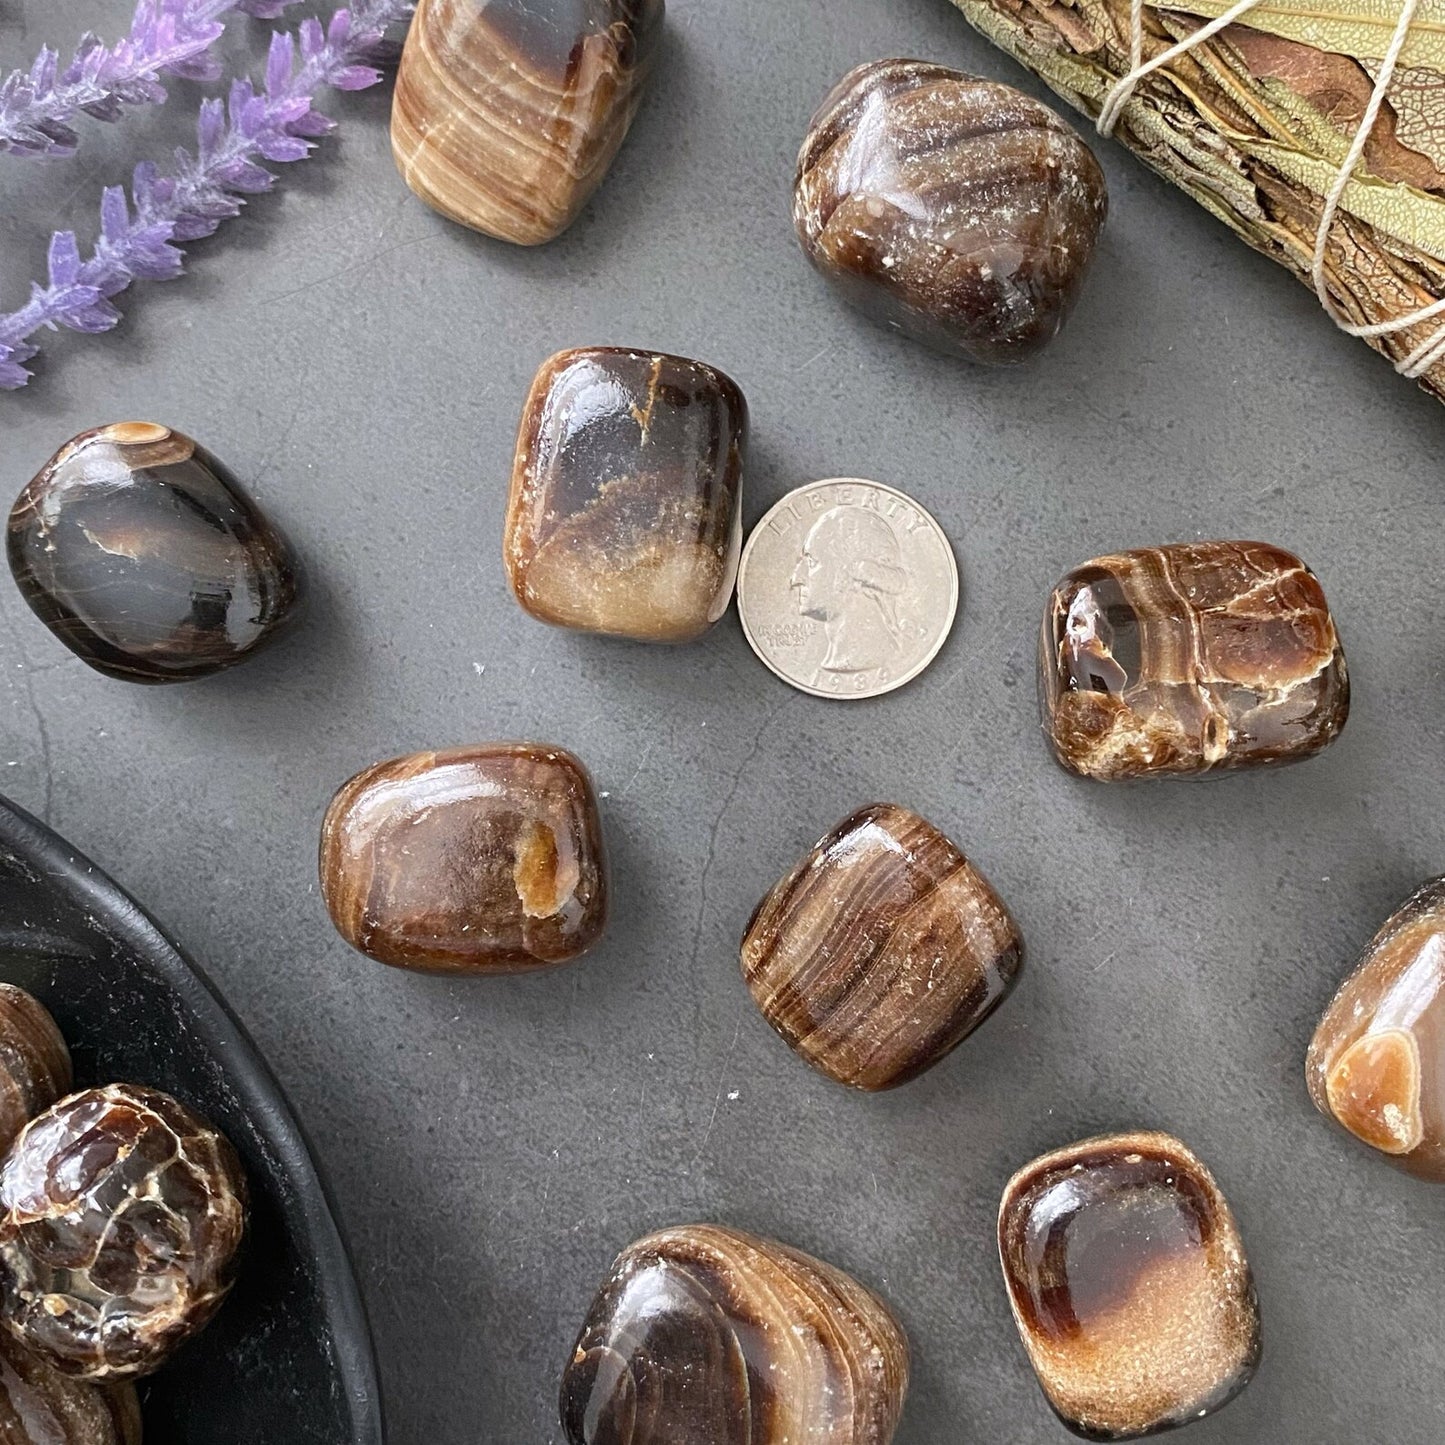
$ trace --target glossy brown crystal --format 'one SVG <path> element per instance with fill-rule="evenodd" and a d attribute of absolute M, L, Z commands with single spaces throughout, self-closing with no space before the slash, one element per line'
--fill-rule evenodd
<path fill-rule="evenodd" d="M 99 1385 L 65 1376 L 6 1334 L 0 1332 L 0 1445 L 142 1445 L 140 1409 L 134 1386 L 127 1381 Z"/>
<path fill-rule="evenodd" d="M 73 1094 L 30 1122 L 0 1167 L 0 1318 L 17 1340 L 69 1376 L 115 1380 L 151 1373 L 210 1320 L 230 1289 L 246 1220 L 246 1187 L 239 1163 L 228 1141 L 180 1102 L 152 1088 L 120 1084 Z"/>
<path fill-rule="evenodd" d="M 1233 1215 L 1211 1174 L 1188 1148 L 1166 1134 L 1139 1132 L 1091 1139 L 1041 1157 L 1013 1176 L 1004 1192 L 999 1215 L 1000 1257 L 1013 1311 L 1025 1347 L 1051 1406 L 1072 1431 L 1090 1440 L 1124 1440 L 1155 1434 L 1214 1412 L 1245 1388 L 1261 1355 L 1259 1317 L 1252 1277 Z"/>
<path fill-rule="evenodd" d="M 665 1230 L 636 1242 L 619 1257 L 590 1310 L 561 1385 L 561 1415 L 568 1445 L 889 1445 L 902 1412 L 909 1374 L 908 1340 L 884 1302 L 849 1276 L 796 1250 L 731 1229 L 701 1225 Z"/>
<path fill-rule="evenodd" d="M 1345 659 L 1323 591 L 1313 573 L 1294 554 L 1253 541 L 1168 545 L 1100 557 L 1069 573 L 1054 589 L 1044 618 L 1040 656 L 1040 704 L 1045 733 L 1061 766 L 1080 775 L 1103 781 L 1165 775 L 1183 775 L 1299 760 L 1318 752 L 1336 737 L 1347 720 L 1350 693 Z"/>
<path fill-rule="evenodd" d="M 1445 879 L 1435 879 L 1422 886 L 1388 919 L 1327 1008 L 1310 1045 L 1306 1067 L 1310 1093 L 1317 1107 L 1397 1166 L 1420 1178 L 1445 1182 Z"/>
<path fill-rule="evenodd" d="M 350 945 L 380 962 L 410 969 L 481 974 L 527 971 L 571 960 L 598 940 L 607 919 L 607 885 L 600 819 L 591 780 L 580 761 L 564 749 L 528 744 L 498 744 L 411 755 L 372 766 L 348 782 L 336 795 L 325 817 L 320 852 L 321 889 L 335 926 Z"/>
<path fill-rule="evenodd" d="M 875 803 L 837 824 L 765 897 L 750 921 L 742 943 L 743 975 L 763 1016 L 804 1059 L 836 1081 L 870 1092 L 897 1087 L 936 1064 L 994 1011 L 1011 990 L 1023 962 L 1023 943 L 1009 912 L 985 878 L 941 832 L 906 808 Z"/>
<path fill-rule="evenodd" d="M 394 156 L 405 181 L 420 198 L 449 219 L 519 245 L 535 245 L 555 238 L 570 225 L 604 177 L 634 118 L 661 32 L 664 0 L 420 0 L 409 30 L 396 83 L 391 128 Z"/>
<path fill-rule="evenodd" d="M 235 665 L 280 635 L 297 615 L 301 592 L 301 566 L 290 545 L 244 493 L 236 479 L 218 460 L 183 434 L 152 423 L 126 422 L 83 433 L 65 445 L 23 490 L 10 513 L 7 542 L 10 566 L 24 598 L 59 640 L 100 673 L 140 683 L 168 683 L 201 677 Z"/>
<path fill-rule="evenodd" d="M 38 1000 L 14 985 L 0 982 L 0 1153 L 7 1149 L 30 1119 L 57 1101 L 72 1085 L 71 1059 L 65 1042 L 51 1015 Z"/>
<path fill-rule="evenodd" d="M 540 368 L 523 414 L 514 465 L 504 550 L 509 580 L 520 603 L 531 615 L 552 624 L 653 642 L 687 642 L 703 633 L 727 610 L 736 578 L 741 540 L 741 491 L 748 422 L 746 400 L 733 380 L 711 367 L 685 358 L 605 348 L 561 352 Z"/>
<path fill-rule="evenodd" d="M 814 116 L 799 157 L 794 194 L 794 222 L 806 256 L 846 299 L 880 322 L 946 352 L 993 365 L 1025 361 L 1058 333 L 1080 290 L 1108 209 L 1105 178 L 1090 149 L 1054 111 L 1009 86 L 925 62 L 888 59 L 862 66 L 840 81 Z"/>

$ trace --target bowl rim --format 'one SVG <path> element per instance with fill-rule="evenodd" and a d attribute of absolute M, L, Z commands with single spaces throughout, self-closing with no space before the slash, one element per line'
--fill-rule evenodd
<path fill-rule="evenodd" d="M 318 1261 L 317 1288 L 332 1325 L 332 1354 L 350 1424 L 346 1445 L 385 1445 L 384 1412 L 373 1339 L 349 1251 L 337 1224 L 334 1208 L 304 1132 L 273 1073 L 246 1030 L 210 979 L 170 938 L 150 914 L 107 873 L 47 825 L 8 798 L 0 794 L 0 849 L 31 866 L 48 887 L 72 896 L 94 928 L 138 955 L 186 1005 L 206 1040 L 224 1060 L 228 1077 L 292 1186 L 294 1210 L 287 1214 L 302 1246 Z"/>

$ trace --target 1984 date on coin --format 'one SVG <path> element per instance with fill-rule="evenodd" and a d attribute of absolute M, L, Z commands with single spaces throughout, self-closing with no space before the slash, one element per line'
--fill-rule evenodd
<path fill-rule="evenodd" d="M 754 529 L 743 554 L 738 585 L 739 614 L 750 645 L 768 667 L 791 685 L 815 696 L 856 699 L 875 697 L 904 685 L 928 666 L 945 641 L 957 611 L 960 578 L 950 543 L 932 516 L 915 501 L 893 488 L 862 479 L 840 478 L 816 482 L 795 490 L 775 505 Z"/>

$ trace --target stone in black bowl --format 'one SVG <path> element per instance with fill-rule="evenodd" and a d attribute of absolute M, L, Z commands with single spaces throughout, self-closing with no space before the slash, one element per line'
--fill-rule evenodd
<path fill-rule="evenodd" d="M 348 1256 L 300 1130 L 266 1065 L 211 987 L 127 894 L 36 819 L 0 797 L 0 979 L 27 989 L 50 1009 L 71 1047 L 77 1087 L 123 1080 L 156 1086 L 193 1107 L 228 1136 L 245 1164 L 252 1197 L 251 1225 L 234 1289 L 214 1321 L 155 1376 L 140 1382 L 147 1445 L 384 1445 L 382 1415 L 371 1338 Z"/>

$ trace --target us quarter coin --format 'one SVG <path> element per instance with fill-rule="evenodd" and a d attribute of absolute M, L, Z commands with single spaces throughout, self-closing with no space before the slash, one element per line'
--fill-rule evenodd
<path fill-rule="evenodd" d="M 959 603 L 959 574 L 951 546 L 935 519 L 913 499 L 890 487 L 864 479 L 836 478 L 804 485 L 780 500 L 755 527 L 742 554 L 738 584 L 739 613 L 746 638 L 762 662 L 787 683 L 813 696 L 864 700 L 887 693 L 911 681 L 932 662 L 949 634 Z"/>

